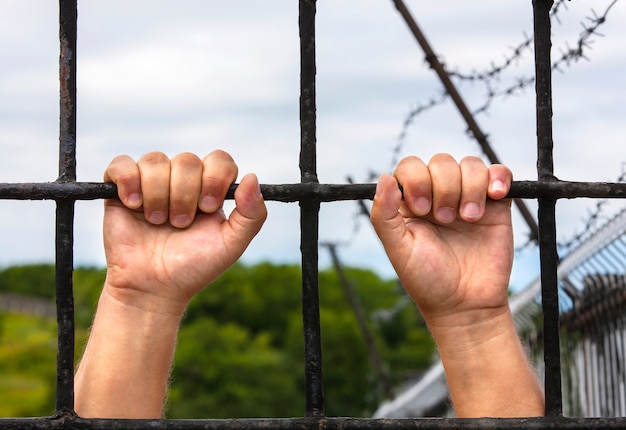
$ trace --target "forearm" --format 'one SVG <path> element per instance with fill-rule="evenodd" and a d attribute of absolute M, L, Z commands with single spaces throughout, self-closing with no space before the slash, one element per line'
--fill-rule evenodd
<path fill-rule="evenodd" d="M 77 414 L 83 417 L 158 418 L 162 415 L 180 317 L 174 314 L 148 312 L 126 304 L 108 294 L 105 288 L 99 302 L 98 307 L 87 345 L 75 377 L 75 407 Z"/>
<path fill-rule="evenodd" d="M 444 367 L 455 411 L 458 417 L 509 417 L 540 416 L 544 414 L 544 400 L 543 393 L 533 369 L 528 361 L 525 351 L 518 337 L 510 312 L 507 308 L 495 316 L 469 325 L 458 327 L 434 324 L 431 329 L 436 340 Z"/>

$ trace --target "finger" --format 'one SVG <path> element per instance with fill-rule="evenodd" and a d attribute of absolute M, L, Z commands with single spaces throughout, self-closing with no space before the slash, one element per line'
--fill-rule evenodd
<path fill-rule="evenodd" d="M 508 194 L 512 180 L 512 171 L 507 167 L 500 164 L 494 164 L 489 167 L 488 172 L 489 182 L 488 191 L 488 195 L 491 199 L 498 200 L 503 198 Z"/>
<path fill-rule="evenodd" d="M 416 156 L 407 157 L 400 161 L 394 173 L 395 178 L 402 187 L 405 202 L 410 211 L 414 214 L 420 216 L 426 215 L 430 212 L 432 204 L 432 189 L 431 176 L 425 163 Z"/>
<path fill-rule="evenodd" d="M 458 164 L 453 157 L 447 154 L 437 154 L 433 156 L 428 165 L 432 181 L 433 203 L 433 214 L 436 220 L 442 223 L 449 223 L 455 220 L 460 199 L 461 193 L 461 172 Z"/>
<path fill-rule="evenodd" d="M 202 182 L 203 164 L 199 157 L 190 153 L 181 153 L 173 158 L 171 162 L 169 206 L 169 220 L 172 225 L 179 228 L 184 228 L 191 224 L 197 211 Z"/>
<path fill-rule="evenodd" d="M 221 150 L 217 150 L 212 152 L 203 159 L 203 168 L 200 198 L 198 202 L 198 207 L 203 211 L 207 213 L 212 213 L 221 208 L 227 191 L 230 185 L 236 181 L 238 173 L 238 168 L 231 156 L 227 153 Z"/>
<path fill-rule="evenodd" d="M 459 211 L 462 219 L 466 221 L 471 222 L 481 219 L 485 211 L 485 204 L 489 180 L 487 167 L 481 159 L 477 157 L 465 157 L 459 162 L 462 178 L 461 203 L 460 201 Z"/>
<path fill-rule="evenodd" d="M 267 211 L 256 174 L 249 174 L 243 177 L 234 194 L 235 206 L 223 228 L 229 229 L 231 234 L 224 236 L 234 238 L 232 245 L 233 258 L 238 258 L 244 251 L 248 245 L 259 231 L 267 217 Z"/>
<path fill-rule="evenodd" d="M 392 250 L 400 243 L 406 231 L 406 225 L 403 218 L 399 212 L 402 198 L 402 194 L 399 189 L 397 181 L 390 175 L 384 174 L 379 177 L 370 215 L 371 222 L 382 243 L 386 250 Z"/>
<path fill-rule="evenodd" d="M 117 185 L 118 193 L 121 202 L 127 207 L 131 209 L 138 209 L 142 204 L 142 199 L 140 175 L 138 167 L 134 160 L 130 157 L 126 155 L 120 155 L 113 159 L 105 171 L 104 176 L 104 182 L 112 182 Z M 113 200 L 107 200 L 107 204 L 111 204 Z"/>
<path fill-rule="evenodd" d="M 164 224 L 168 219 L 170 175 L 170 160 L 166 155 L 160 152 L 151 152 L 141 157 L 137 163 L 141 177 L 141 186 L 143 197 L 144 216 L 151 224 Z"/>

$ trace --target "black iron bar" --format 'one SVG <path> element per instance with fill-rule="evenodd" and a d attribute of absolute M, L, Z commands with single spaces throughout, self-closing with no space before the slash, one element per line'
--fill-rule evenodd
<path fill-rule="evenodd" d="M 60 45 L 59 68 L 60 95 L 59 150 L 59 181 L 76 181 L 76 116 L 77 112 L 76 103 L 77 82 L 76 77 L 77 63 L 76 58 L 77 36 L 77 0 L 59 0 L 59 37 Z"/>
<path fill-rule="evenodd" d="M 0 199 L 17 200 L 90 200 L 112 198 L 117 198 L 117 190 L 116 185 L 109 183 L 75 182 L 49 182 L 47 183 L 0 183 Z M 306 183 L 282 184 L 261 184 L 261 191 L 266 201 L 293 202 L 309 200 L 313 201 L 326 202 L 350 200 L 372 200 L 375 193 L 376 184 L 321 184 L 313 182 Z M 596 198 L 626 198 L 626 183 L 551 181 L 513 181 L 508 197 L 526 199 L 545 198 L 549 199 Z M 227 199 L 232 199 L 238 185 L 233 183 L 227 194 Z"/>
<path fill-rule="evenodd" d="M 423 51 L 425 55 L 426 60 L 437 75 L 444 86 L 445 90 L 452 100 L 460 114 L 466 123 L 475 140 L 477 141 L 490 162 L 493 164 L 501 164 L 489 142 L 487 136 L 481 129 L 447 72 L 435 53 L 427 39 L 408 9 L 402 0 L 392 0 L 401 15 Z M 537 241 L 538 235 L 538 227 L 536 222 L 525 203 L 518 198 L 513 201 L 530 229 L 530 238 Z"/>
<path fill-rule="evenodd" d="M 56 217 L 56 233 L 55 242 L 56 246 L 55 267 L 55 290 L 58 333 L 57 372 L 56 405 L 57 414 L 73 410 L 74 396 L 74 356 L 75 346 L 73 283 L 73 238 L 74 202 L 57 202 Z"/>
<path fill-rule="evenodd" d="M 312 199 L 300 200 L 301 255 L 302 267 L 302 308 L 303 316 L 305 391 L 306 395 L 305 416 L 310 417 L 324 416 L 324 404 L 320 312 L 319 308 L 318 239 L 320 202 Z M 316 0 L 299 0 L 300 74 L 300 161 L 301 183 L 305 186 L 317 186 L 316 159 L 316 66 L 315 33 Z"/>
<path fill-rule="evenodd" d="M 545 380 L 545 415 L 550 416 L 558 416 L 562 414 L 562 401 L 560 347 L 558 287 L 557 267 L 559 260 L 557 250 L 555 213 L 557 200 L 548 198 L 538 198 L 539 233 L 543 319 Z M 535 52 L 537 148 L 537 162 L 538 178 L 543 181 L 555 181 L 553 174 L 552 104 L 551 71 L 551 30 L 550 11 L 553 0 L 533 0 L 533 13 Z"/>
<path fill-rule="evenodd" d="M 76 430 L 194 430 L 242 430 L 246 429 L 285 430 L 410 430 L 418 429 L 429 430 L 460 429 L 493 429 L 530 430 L 553 429 L 576 430 L 605 429 L 626 429 L 626 418 L 576 418 L 554 417 L 518 418 L 482 418 L 470 419 L 448 418 L 390 419 L 348 418 L 341 417 L 335 418 L 329 417 L 254 419 L 189 420 L 103 419 L 85 419 L 68 416 L 57 418 L 18 418 L 0 419 L 0 425 L 3 429 L 12 430 L 16 429 L 45 430 L 69 429 Z"/>
<path fill-rule="evenodd" d="M 57 313 L 58 335 L 57 370 L 56 405 L 57 414 L 68 413 L 74 409 L 74 386 L 73 382 L 75 339 L 73 289 L 73 242 L 74 202 L 70 200 L 57 201 L 55 250 L 55 290 Z M 76 181 L 76 72 L 77 68 L 76 57 L 77 33 L 77 0 L 59 0 L 59 37 L 60 45 L 59 68 L 60 95 L 59 144 L 59 181 Z"/>

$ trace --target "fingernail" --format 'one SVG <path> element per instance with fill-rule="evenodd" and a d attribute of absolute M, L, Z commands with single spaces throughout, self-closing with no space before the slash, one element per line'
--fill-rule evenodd
<path fill-rule="evenodd" d="M 463 217 L 470 220 L 477 219 L 480 215 L 480 207 L 478 204 L 472 202 L 466 203 L 463 208 Z"/>
<path fill-rule="evenodd" d="M 437 211 L 436 216 L 437 220 L 444 223 L 449 223 L 455 220 L 456 214 L 455 216 L 455 212 L 452 208 L 446 207 L 442 207 L 444 208 L 441 208 Z"/>
<path fill-rule="evenodd" d="M 140 194 L 138 193 L 133 193 L 128 196 L 127 201 L 128 205 L 129 205 L 133 207 L 138 207 L 141 205 L 142 199 Z"/>
<path fill-rule="evenodd" d="M 492 184 L 491 189 L 493 191 L 503 191 L 506 189 L 505 184 L 503 181 L 499 180 L 495 180 Z"/>
<path fill-rule="evenodd" d="M 174 216 L 171 220 L 171 224 L 176 227 L 181 228 L 187 227 L 190 223 L 191 219 L 188 215 L 176 215 L 178 216 Z"/>
<path fill-rule="evenodd" d="M 162 224 L 167 220 L 167 216 L 165 212 L 161 211 L 154 211 L 149 214 L 148 219 L 151 223 L 156 224 Z"/>
<path fill-rule="evenodd" d="M 211 195 L 207 195 L 202 198 L 200 203 L 200 207 L 203 211 L 208 212 L 214 212 L 218 207 L 217 199 Z"/>
<path fill-rule="evenodd" d="M 427 214 L 430 211 L 431 207 L 431 203 L 429 199 L 425 197 L 420 197 L 415 200 L 414 206 L 415 204 L 415 210 L 416 210 L 418 214 L 423 215 Z"/>

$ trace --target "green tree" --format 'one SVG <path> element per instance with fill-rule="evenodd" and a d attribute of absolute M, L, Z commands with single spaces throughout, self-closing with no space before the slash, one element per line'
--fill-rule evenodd
<path fill-rule="evenodd" d="M 10 314 L 0 314 L 0 416 L 7 417 L 34 416 L 49 416 L 54 414 L 56 370 L 55 358 L 56 354 L 56 326 L 53 321 L 43 318 Z"/>
<path fill-rule="evenodd" d="M 299 363 L 279 350 L 271 346 L 270 335 L 266 333 L 254 333 L 235 323 L 218 323 L 210 318 L 199 318 L 181 328 L 172 385 L 170 392 L 168 416 L 174 418 L 276 417 L 302 414 L 303 408 L 296 381 L 292 377 L 299 367 Z"/>
<path fill-rule="evenodd" d="M 254 265 L 237 264 L 191 301 L 181 327 L 169 399 L 169 416 L 175 418 L 275 417 L 302 416 L 305 408 L 301 287 L 300 266 L 261 263 Z M 362 333 L 338 276 L 331 268 L 319 273 L 324 385 L 326 414 L 330 416 L 368 416 L 383 398 L 379 371 L 373 365 Z M 392 381 L 398 385 L 422 372 L 432 359 L 434 346 L 415 308 L 395 280 L 384 280 L 368 269 L 344 268 L 345 273 L 363 310 L 370 331 Z M 50 414 L 54 400 L 54 382 L 56 343 L 56 325 L 54 321 L 23 316 L 6 315 L 0 319 L 0 391 L 0 415 L 15 416 Z M 77 268 L 74 273 L 75 314 L 77 325 L 77 358 L 84 344 L 106 272 L 99 268 Z M 0 271 L 0 290 L 52 298 L 54 293 L 54 269 L 52 265 L 13 266 Z"/>

